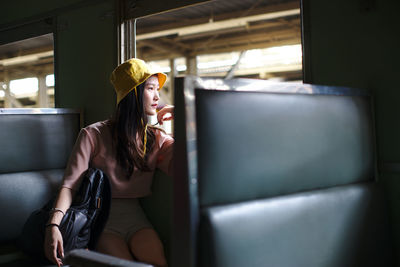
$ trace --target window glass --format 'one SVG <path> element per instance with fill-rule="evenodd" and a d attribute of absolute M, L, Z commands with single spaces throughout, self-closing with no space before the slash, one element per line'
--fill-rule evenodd
<path fill-rule="evenodd" d="M 21 108 L 30 107 L 45 108 L 54 107 L 54 85 L 53 34 L 46 34 L 44 35 L 6 44 L 0 46 L 0 108 Z"/>
<path fill-rule="evenodd" d="M 173 78 L 179 75 L 189 74 L 204 77 L 214 77 L 226 79 L 235 78 L 253 78 L 289 82 L 302 83 L 302 54 L 301 39 L 300 6 L 300 0 L 249 0 L 245 1 L 227 0 L 215 0 L 137 19 L 130 21 L 130 26 L 135 28 L 134 42 L 130 44 L 135 55 L 167 74 L 169 78 L 161 93 L 161 102 L 173 105 Z"/>

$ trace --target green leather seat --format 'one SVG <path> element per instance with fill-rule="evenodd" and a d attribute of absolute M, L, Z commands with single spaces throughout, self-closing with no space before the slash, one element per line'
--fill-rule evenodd
<path fill-rule="evenodd" d="M 20 235 L 24 223 L 31 212 L 41 207 L 54 195 L 60 184 L 69 155 L 81 126 L 81 115 L 79 111 L 62 109 L 1 109 L 0 116 L 0 207 L 4 219 L 0 220 L 0 263 L 9 266 L 40 266 L 24 255 L 19 251 L 16 242 Z"/>
<path fill-rule="evenodd" d="M 201 267 L 283 266 L 287 267 L 374 266 L 393 266 L 393 250 L 385 200 L 382 194 L 375 167 L 376 163 L 375 138 L 370 96 L 361 90 L 346 88 L 309 85 L 277 84 L 254 80 L 222 80 L 187 77 L 176 81 L 175 151 L 174 222 L 172 263 L 174 267 Z"/>

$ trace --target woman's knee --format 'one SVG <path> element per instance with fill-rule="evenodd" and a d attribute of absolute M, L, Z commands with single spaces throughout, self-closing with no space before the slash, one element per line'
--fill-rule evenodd
<path fill-rule="evenodd" d="M 136 259 L 140 261 L 158 266 L 167 266 L 163 245 L 157 234 L 153 229 L 149 228 L 145 228 L 138 231 L 130 238 L 129 242 L 129 246 L 133 255 L 134 255 Z"/>

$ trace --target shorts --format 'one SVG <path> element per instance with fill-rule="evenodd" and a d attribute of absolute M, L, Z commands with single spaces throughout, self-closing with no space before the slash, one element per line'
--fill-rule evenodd
<path fill-rule="evenodd" d="M 133 234 L 140 230 L 144 228 L 154 228 L 148 220 L 141 207 L 138 199 L 134 198 L 113 198 L 111 202 L 109 217 L 103 232 L 108 233 L 112 233 L 121 236 L 128 243 Z"/>

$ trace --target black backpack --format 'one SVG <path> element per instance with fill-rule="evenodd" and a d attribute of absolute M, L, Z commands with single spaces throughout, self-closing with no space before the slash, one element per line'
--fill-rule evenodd
<path fill-rule="evenodd" d="M 67 210 L 65 215 L 60 223 L 59 228 L 63 238 L 64 254 L 74 249 L 84 248 L 95 249 L 98 239 L 107 221 L 110 207 L 111 197 L 111 189 L 108 179 L 104 173 L 99 169 L 89 168 L 85 173 L 80 187 L 74 198 L 70 208 Z M 18 244 L 21 250 L 34 259 L 40 262 L 49 262 L 46 258 L 44 252 L 44 243 L 45 225 L 49 218 L 49 213 L 53 206 L 56 197 L 54 197 L 49 201 L 40 209 L 35 211 L 30 215 L 25 223 L 21 234 L 18 240 Z"/>

